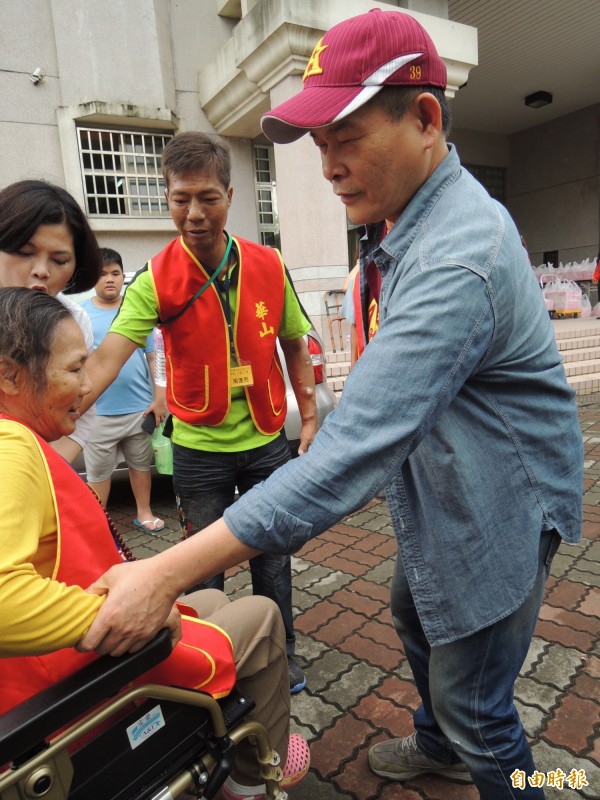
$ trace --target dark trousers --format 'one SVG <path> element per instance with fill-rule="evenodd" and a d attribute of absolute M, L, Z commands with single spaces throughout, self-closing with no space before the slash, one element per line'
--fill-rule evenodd
<path fill-rule="evenodd" d="M 221 517 L 226 508 L 234 502 L 236 486 L 240 496 L 265 479 L 291 458 L 288 441 L 283 431 L 277 439 L 259 448 L 231 453 L 200 451 L 173 444 L 173 484 L 178 506 L 182 531 L 184 538 L 196 533 Z M 293 654 L 295 645 L 292 609 L 291 558 L 287 556 L 264 553 L 251 559 L 250 565 L 253 593 L 271 598 L 278 606 L 281 612 L 285 629 L 288 654 Z M 223 590 L 225 576 L 221 573 L 189 590 L 212 588 Z"/>
<path fill-rule="evenodd" d="M 552 560 L 561 539 L 556 530 L 541 533 L 537 576 L 529 596 L 512 614 L 472 635 L 446 645 L 430 647 L 422 629 L 401 559 L 398 557 L 392 588 L 392 613 L 395 626 L 402 641 L 422 702 L 413 717 L 419 748 L 434 759 L 449 764 L 462 760 L 467 766 L 483 800 L 541 800 L 545 795 L 541 788 L 531 786 L 527 780 L 536 769 L 514 701 L 514 684 L 530 646 Z M 522 789 L 513 782 L 518 773 L 526 778 Z"/>

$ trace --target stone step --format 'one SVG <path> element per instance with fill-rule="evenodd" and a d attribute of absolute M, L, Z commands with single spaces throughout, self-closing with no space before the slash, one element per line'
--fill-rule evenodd
<path fill-rule="evenodd" d="M 600 332 L 596 335 L 592 335 L 584 331 L 581 336 L 571 337 L 573 338 L 562 338 L 556 340 L 558 347 L 561 352 L 585 347 L 600 347 Z"/>
<path fill-rule="evenodd" d="M 557 342 L 566 339 L 584 339 L 589 337 L 600 336 L 600 320 L 595 317 L 587 317 L 584 319 L 551 319 L 554 330 L 554 337 Z"/>
<path fill-rule="evenodd" d="M 335 352 L 326 350 L 325 352 L 325 356 L 328 363 L 329 364 L 344 362 L 350 362 L 350 351 L 347 349 L 343 350 L 339 350 Z"/>
<path fill-rule="evenodd" d="M 600 392 L 600 372 L 591 372 L 589 373 L 569 376 L 567 378 L 569 385 L 573 387 L 578 395 L 592 394 Z"/>
<path fill-rule="evenodd" d="M 329 380 L 331 380 L 339 377 L 343 377 L 347 376 L 350 370 L 350 362 L 340 362 L 332 364 L 327 363 L 327 376 Z"/>
<path fill-rule="evenodd" d="M 559 349 L 564 362 L 564 363 L 568 363 L 576 361 L 583 361 L 596 359 L 600 359 L 600 346 L 587 347 L 582 346 L 566 350 Z"/>
<path fill-rule="evenodd" d="M 594 373 L 600 371 L 600 358 L 591 358 L 591 359 L 567 362 L 564 363 L 565 372 L 568 377 L 579 375 Z"/>
<path fill-rule="evenodd" d="M 340 395 L 341 396 L 348 373 L 344 374 L 333 377 L 328 377 L 328 382 L 334 393 L 339 400 Z"/>
<path fill-rule="evenodd" d="M 580 394 L 587 394 L 600 391 L 600 319 L 582 319 L 554 320 L 553 325 L 558 347 L 563 359 L 568 382 Z M 340 350 L 336 352 L 326 351 L 328 381 L 338 398 L 342 393 L 345 381 L 350 369 L 350 355 L 348 350 Z"/>
<path fill-rule="evenodd" d="M 600 337 L 600 319 L 592 318 L 591 321 L 589 319 L 581 320 L 558 320 L 553 322 L 554 331 L 557 342 L 564 340 L 591 337 Z"/>
<path fill-rule="evenodd" d="M 600 393 L 600 372 L 589 372 L 580 374 L 568 375 L 567 380 L 568 384 L 573 387 L 578 395 L 582 395 L 596 393 Z M 329 383 L 334 393 L 338 399 L 341 397 L 347 375 L 328 379 Z"/>
<path fill-rule="evenodd" d="M 338 398 L 341 396 L 345 380 L 350 371 L 350 353 L 348 349 L 335 352 L 329 350 L 325 352 L 327 379 L 331 387 Z"/>
<path fill-rule="evenodd" d="M 587 318 L 578 320 L 557 320 L 553 321 L 554 332 L 558 347 L 562 356 L 568 383 L 573 387 L 578 395 L 592 394 L 600 391 L 600 320 L 593 318 Z"/>

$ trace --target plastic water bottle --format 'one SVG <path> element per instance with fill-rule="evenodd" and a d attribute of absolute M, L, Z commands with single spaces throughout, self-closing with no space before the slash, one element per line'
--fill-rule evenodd
<path fill-rule="evenodd" d="M 158 327 L 154 329 L 155 363 L 155 382 L 157 386 L 166 387 L 167 383 L 166 378 L 166 368 L 163 332 Z"/>

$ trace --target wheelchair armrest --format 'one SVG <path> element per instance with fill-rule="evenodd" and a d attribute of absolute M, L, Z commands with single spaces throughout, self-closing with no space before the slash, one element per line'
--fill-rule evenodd
<path fill-rule="evenodd" d="M 0 717 L 0 766 L 7 763 L 39 746 L 46 738 L 78 716 L 115 694 L 128 683 L 168 657 L 172 650 L 169 630 L 163 628 L 154 639 L 138 652 L 117 657 L 103 656 L 88 664 L 80 670 L 28 699 Z"/>

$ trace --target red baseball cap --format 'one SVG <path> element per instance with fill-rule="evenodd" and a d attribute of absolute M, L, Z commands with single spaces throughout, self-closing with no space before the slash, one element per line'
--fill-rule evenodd
<path fill-rule="evenodd" d="M 262 115 L 261 129 L 272 142 L 287 143 L 297 140 L 310 129 L 327 125 L 344 118 L 359 108 L 385 86 L 433 86 L 445 89 L 447 82 L 446 68 L 427 32 L 414 18 L 407 14 L 375 8 L 364 14 L 343 21 L 326 32 L 314 49 L 303 76 L 303 88 L 300 93 Z"/>

